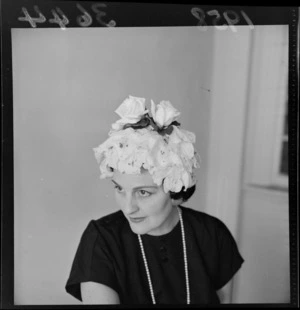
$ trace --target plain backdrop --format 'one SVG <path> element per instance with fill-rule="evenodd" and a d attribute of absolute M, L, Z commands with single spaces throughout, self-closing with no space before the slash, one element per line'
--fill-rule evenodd
<path fill-rule="evenodd" d="M 185 129 L 196 132 L 196 148 L 201 157 L 201 167 L 197 172 L 197 191 L 186 206 L 217 216 L 225 222 L 240 245 L 242 233 L 239 229 L 241 201 L 241 179 L 244 155 L 244 141 L 246 124 L 251 44 L 253 35 L 249 27 L 240 26 L 237 32 L 222 31 L 210 26 L 205 32 L 196 27 L 97 28 L 37 29 L 12 29 L 13 70 L 14 160 L 14 192 L 15 304 L 80 304 L 77 300 L 66 293 L 64 288 L 81 234 L 91 219 L 95 219 L 117 210 L 110 180 L 99 180 L 99 171 L 92 149 L 105 140 L 112 123 L 119 119 L 114 111 L 128 95 L 152 99 L 157 103 L 162 100 L 168 100 L 182 113 L 179 121 Z M 288 253 L 284 252 L 284 283 L 288 283 Z M 248 291 L 242 278 L 234 289 L 242 293 Z M 273 290 L 269 289 L 264 302 L 276 301 Z M 257 294 L 250 297 L 254 303 Z M 245 297 L 241 302 L 250 302 Z M 242 251 L 242 256 L 249 262 Z"/>

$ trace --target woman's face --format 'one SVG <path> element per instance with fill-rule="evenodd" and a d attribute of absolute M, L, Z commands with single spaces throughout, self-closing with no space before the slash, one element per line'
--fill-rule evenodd
<path fill-rule="evenodd" d="M 133 232 L 137 234 L 162 235 L 169 232 L 174 227 L 175 223 L 178 219 L 178 214 L 176 208 L 172 206 L 172 201 L 169 194 L 164 192 L 162 185 L 158 186 L 154 183 L 152 178 L 148 171 L 143 170 L 141 174 L 123 174 L 116 170 L 115 170 L 112 178 L 115 188 L 115 196 L 118 204 L 124 215 L 127 219 Z"/>

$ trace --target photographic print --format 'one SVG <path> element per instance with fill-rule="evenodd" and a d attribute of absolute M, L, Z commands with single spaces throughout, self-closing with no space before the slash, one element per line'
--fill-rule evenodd
<path fill-rule="evenodd" d="M 104 305 L 179 305 L 192 304 L 202 306 L 229 304 L 233 306 L 298 306 L 297 177 L 298 61 L 299 46 L 298 7 L 210 6 L 198 4 L 128 3 L 81 1 L 5 1 L 1 3 L 3 15 L 2 76 L 3 147 L 2 166 L 2 287 L 1 307 L 12 309 L 33 306 L 37 308 Z"/>

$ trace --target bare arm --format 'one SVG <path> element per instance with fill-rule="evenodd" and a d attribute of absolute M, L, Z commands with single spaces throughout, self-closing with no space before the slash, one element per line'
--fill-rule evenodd
<path fill-rule="evenodd" d="M 232 285 L 233 281 L 231 279 L 227 284 L 217 291 L 218 296 L 221 304 L 231 303 L 232 295 L 231 296 L 232 290 Z"/>
<path fill-rule="evenodd" d="M 82 298 L 84 304 L 120 304 L 119 296 L 117 292 L 111 288 L 105 285 L 99 283 L 93 282 L 85 282 L 80 284 L 81 288 L 81 292 Z"/>

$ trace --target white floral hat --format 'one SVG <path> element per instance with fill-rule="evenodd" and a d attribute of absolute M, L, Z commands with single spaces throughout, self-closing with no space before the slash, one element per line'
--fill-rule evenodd
<path fill-rule="evenodd" d="M 169 101 L 162 101 L 157 105 L 151 100 L 151 116 L 145 106 L 145 99 L 137 97 L 129 96 L 115 111 L 121 118 L 112 124 L 112 128 L 109 133 L 109 138 L 97 147 L 93 149 L 100 168 L 100 178 L 113 177 L 113 170 L 117 170 L 122 173 L 133 174 L 137 174 L 141 173 L 141 168 L 148 170 L 154 181 L 158 186 L 162 184 L 165 192 L 179 192 L 183 189 L 186 190 L 195 184 L 194 168 L 198 168 L 200 160 L 198 153 L 194 150 L 195 134 L 189 131 L 181 129 L 177 120 L 180 114 L 172 105 Z"/>

